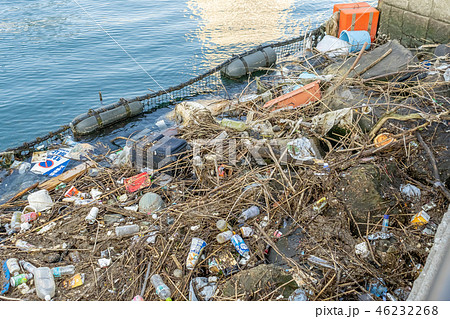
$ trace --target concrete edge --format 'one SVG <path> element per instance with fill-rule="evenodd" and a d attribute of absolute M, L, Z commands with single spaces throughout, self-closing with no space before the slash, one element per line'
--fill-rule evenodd
<path fill-rule="evenodd" d="M 417 279 L 414 282 L 413 287 L 407 301 L 443 300 L 448 300 L 449 296 L 444 297 L 442 291 L 443 286 L 446 282 L 441 280 L 445 278 L 447 281 L 450 277 L 450 264 L 448 263 L 450 255 L 449 251 L 450 247 L 450 206 L 444 215 L 435 235 L 433 246 L 429 254 L 424 268 Z"/>

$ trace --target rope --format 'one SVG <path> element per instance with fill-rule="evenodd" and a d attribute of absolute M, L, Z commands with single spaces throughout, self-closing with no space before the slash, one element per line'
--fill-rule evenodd
<path fill-rule="evenodd" d="M 100 29 L 106 33 L 125 53 L 145 72 L 164 92 L 164 88 L 150 75 L 134 57 L 126 50 L 125 49 L 122 45 L 120 45 L 116 39 L 110 35 L 110 33 L 105 30 L 100 23 L 99 23 L 86 11 L 84 7 L 81 6 L 77 0 L 73 0 L 84 12 L 94 23 L 98 25 Z"/>

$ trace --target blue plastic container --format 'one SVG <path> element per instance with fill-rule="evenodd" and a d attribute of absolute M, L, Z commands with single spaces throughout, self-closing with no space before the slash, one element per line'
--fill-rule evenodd
<path fill-rule="evenodd" d="M 339 38 L 344 41 L 349 42 L 351 45 L 350 52 L 360 51 L 362 49 L 364 42 L 367 42 L 366 50 L 370 48 L 371 40 L 371 38 L 369 32 L 365 31 L 349 31 L 343 30 L 340 34 Z"/>

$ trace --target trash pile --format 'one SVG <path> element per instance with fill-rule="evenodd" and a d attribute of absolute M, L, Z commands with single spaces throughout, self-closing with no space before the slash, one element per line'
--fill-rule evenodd
<path fill-rule="evenodd" d="M 435 55 L 432 47 L 411 51 L 394 40 L 376 39 L 356 46 L 325 36 L 318 44 L 250 81 L 240 94 L 227 100 L 212 97 L 180 102 L 164 121 L 174 125 L 158 132 L 145 130 L 121 139 L 126 144 L 118 150 L 103 144 L 76 143 L 69 138 L 62 144 L 33 154 L 33 159 L 9 159 L 9 166 L 0 172 L 3 193 L 0 214 L 1 299 L 12 300 L 268 300 L 405 300 L 426 261 L 437 228 L 450 200 L 449 133 L 449 88 L 450 56 Z"/>

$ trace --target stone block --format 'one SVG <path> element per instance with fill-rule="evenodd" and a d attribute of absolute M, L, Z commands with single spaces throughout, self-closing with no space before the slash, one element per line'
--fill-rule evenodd
<path fill-rule="evenodd" d="M 427 33 L 427 38 L 432 40 L 437 43 L 448 43 L 450 38 L 450 23 L 445 23 L 437 20 L 431 19 L 430 20 Z"/>
<path fill-rule="evenodd" d="M 408 10 L 415 13 L 428 17 L 430 16 L 432 9 L 434 0 L 409 0 L 409 5 Z"/>
<path fill-rule="evenodd" d="M 409 12 L 405 12 L 403 20 L 403 33 L 412 37 L 420 39 L 426 37 L 427 30 L 428 26 L 428 22 L 430 18 Z"/>
<path fill-rule="evenodd" d="M 408 8 L 408 0 L 383 0 L 383 5 L 386 4 L 397 7 L 398 8 L 407 10 Z"/>
<path fill-rule="evenodd" d="M 449 1 L 441 0 L 434 0 L 433 11 L 432 9 L 431 17 L 434 19 L 439 20 L 443 22 L 450 23 L 450 8 Z"/>
<path fill-rule="evenodd" d="M 403 35 L 402 28 L 398 26 L 393 25 L 389 26 L 388 33 L 385 33 L 389 35 L 391 39 L 401 39 Z"/>
<path fill-rule="evenodd" d="M 404 10 L 393 7 L 391 7 L 389 15 L 389 20 L 390 26 L 394 25 L 401 28 L 403 25 L 405 11 Z"/>
<path fill-rule="evenodd" d="M 382 8 L 380 14 L 379 26 L 378 31 L 379 34 L 388 34 L 388 30 L 390 25 L 389 19 L 390 11 L 392 7 L 389 5 L 384 5 L 383 3 Z"/>

